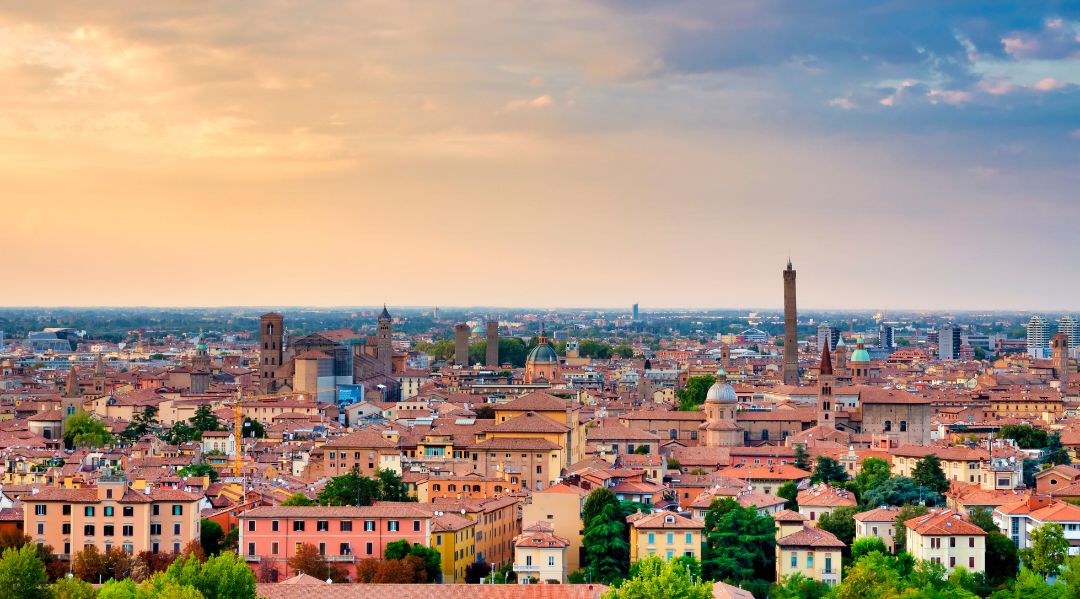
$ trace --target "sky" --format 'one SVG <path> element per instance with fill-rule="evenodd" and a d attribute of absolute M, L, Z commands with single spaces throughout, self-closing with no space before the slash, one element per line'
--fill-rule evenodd
<path fill-rule="evenodd" d="M 430 1 L 135 1 L 83 3 L 0 2 L 0 271 L 0 305 L 433 305 L 766 308 L 782 305 L 781 271 L 789 256 L 799 272 L 799 304 L 805 308 L 1074 310 L 1080 300 L 1080 2 L 1017 1 L 717 0 Z"/>

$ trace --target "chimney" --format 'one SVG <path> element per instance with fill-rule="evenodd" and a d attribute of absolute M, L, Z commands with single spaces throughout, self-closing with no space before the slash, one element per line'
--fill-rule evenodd
<path fill-rule="evenodd" d="M 1051 505 L 1052 500 L 1049 496 L 1033 495 L 1028 500 L 1027 505 L 1029 510 L 1037 510 Z"/>

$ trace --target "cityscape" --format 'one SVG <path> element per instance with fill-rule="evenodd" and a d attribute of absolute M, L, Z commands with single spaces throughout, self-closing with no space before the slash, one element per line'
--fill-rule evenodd
<path fill-rule="evenodd" d="M 0 264 L 0 588 L 18 599 L 1061 599 L 1080 597 L 1080 101 L 1080 3 L 1057 0 L 820 2 L 743 1 L 297 0 L 256 2 L 108 0 L 94 3 L 0 2 L 0 242 L 6 250 Z"/>

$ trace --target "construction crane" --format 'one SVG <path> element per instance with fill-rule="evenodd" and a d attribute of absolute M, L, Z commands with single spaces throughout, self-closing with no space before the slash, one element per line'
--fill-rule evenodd
<path fill-rule="evenodd" d="M 244 419 L 242 406 L 246 403 L 252 403 L 266 400 L 300 396 L 302 394 L 295 392 L 273 394 L 244 396 L 242 390 L 238 389 L 234 401 L 234 426 L 233 430 L 234 444 L 234 452 L 231 469 L 234 477 L 241 476 L 244 462 L 243 458 L 242 445 Z"/>

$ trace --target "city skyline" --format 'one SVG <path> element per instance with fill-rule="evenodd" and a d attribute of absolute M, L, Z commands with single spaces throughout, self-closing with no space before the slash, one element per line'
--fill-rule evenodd
<path fill-rule="evenodd" d="M 400 4 L 151 5 L 127 1 L 92 7 L 27 4 L 0 7 L 5 116 L 0 121 L 0 174 L 5 182 L 6 243 L 20 257 L 0 263 L 0 305 L 230 305 L 469 304 L 688 307 L 781 306 L 779 270 L 790 255 L 800 271 L 800 304 L 810 308 L 1068 310 L 1080 282 L 1067 274 L 1080 245 L 1075 234 L 1080 145 L 1080 10 L 1066 3 L 938 4 L 912 0 L 882 6 L 845 2 L 810 8 L 773 3 L 526 3 Z"/>

